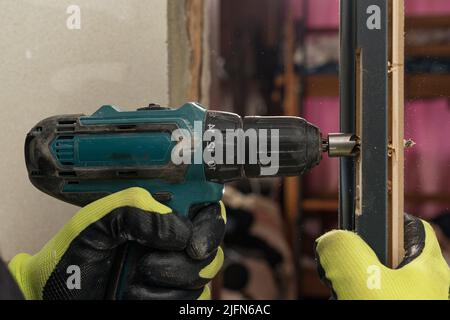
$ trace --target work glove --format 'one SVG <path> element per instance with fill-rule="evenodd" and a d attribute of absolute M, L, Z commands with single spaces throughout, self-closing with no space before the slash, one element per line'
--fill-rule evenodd
<path fill-rule="evenodd" d="M 210 299 L 210 293 L 208 284 L 220 269 L 223 261 L 223 251 L 219 246 L 224 236 L 226 219 L 224 205 L 220 203 L 204 206 L 196 211 L 191 220 L 173 213 L 171 209 L 156 201 L 146 190 L 139 188 L 132 188 L 111 195 L 83 207 L 36 255 L 20 254 L 13 258 L 9 265 L 10 271 L 27 299 L 107 299 L 110 279 L 114 278 L 113 268 L 118 248 L 127 243 L 139 247 L 143 255 L 139 257 L 123 290 L 123 299 Z"/>
<path fill-rule="evenodd" d="M 323 281 L 332 291 L 335 298 L 345 300 L 355 299 L 360 300 L 445 300 L 449 299 L 450 277 L 450 270 L 442 255 L 439 245 L 432 227 L 427 223 L 411 216 L 406 215 L 405 220 L 405 258 L 399 267 L 394 270 L 387 267 L 381 263 L 372 249 L 355 233 L 346 231 L 332 231 L 319 238 L 316 242 L 316 251 L 319 273 Z"/>

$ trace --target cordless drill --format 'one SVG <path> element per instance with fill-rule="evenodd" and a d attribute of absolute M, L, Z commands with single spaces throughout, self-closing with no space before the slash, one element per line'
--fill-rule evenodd
<path fill-rule="evenodd" d="M 83 206 L 112 193 L 132 187 L 141 187 L 147 190 L 159 201 L 166 204 L 179 214 L 189 215 L 190 209 L 202 204 L 218 202 L 222 197 L 225 182 L 241 179 L 277 176 L 298 176 L 308 171 L 321 161 L 323 152 L 328 152 L 332 156 L 352 156 L 358 152 L 358 141 L 353 135 L 335 134 L 323 138 L 318 128 L 301 118 L 293 117 L 241 117 L 232 113 L 208 111 L 196 103 L 188 103 L 177 109 L 171 109 L 152 104 L 132 112 L 121 111 L 113 106 L 103 106 L 91 116 L 79 115 L 63 115 L 51 117 L 40 122 L 27 134 L 25 145 L 25 156 L 29 177 L 34 186 L 51 196 L 75 205 Z M 267 159 L 277 159 L 276 163 L 269 163 Z"/>

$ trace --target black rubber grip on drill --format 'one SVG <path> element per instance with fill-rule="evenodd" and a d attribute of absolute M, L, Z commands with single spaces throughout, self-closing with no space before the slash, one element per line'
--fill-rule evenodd
<path fill-rule="evenodd" d="M 302 118 L 294 117 L 247 117 L 243 119 L 234 114 L 221 112 L 208 112 L 205 123 L 205 134 L 209 131 L 216 131 L 222 138 L 211 141 L 204 141 L 203 149 L 206 150 L 211 147 L 216 151 L 223 150 L 222 161 L 205 161 L 205 175 L 207 180 L 221 183 L 240 179 L 244 177 L 252 178 L 263 177 L 298 176 L 306 172 L 318 164 L 322 158 L 322 138 L 319 129 Z M 228 136 L 229 132 L 235 132 L 236 136 Z"/>
<path fill-rule="evenodd" d="M 204 166 L 206 179 L 211 182 L 224 183 L 229 181 L 238 180 L 244 177 L 243 166 L 243 161 L 239 161 L 238 157 L 240 146 L 244 147 L 244 145 L 239 143 L 239 139 L 241 139 L 243 130 L 242 117 L 232 113 L 209 111 L 205 119 L 205 123 L 204 128 L 206 134 L 209 131 L 220 133 L 221 137 L 220 139 L 210 139 L 213 141 L 203 141 L 203 149 L 213 148 L 215 150 L 222 150 L 222 156 L 220 161 L 213 161 L 213 162 L 205 160 Z M 236 134 L 227 136 L 227 132 Z"/>
<path fill-rule="evenodd" d="M 272 158 L 278 153 L 279 168 L 275 176 L 296 176 L 301 175 L 320 163 L 322 156 L 322 138 L 319 129 L 302 118 L 292 117 L 246 117 L 244 120 L 244 132 L 251 129 L 258 131 L 258 159 L 261 159 L 262 153 L 268 152 Z M 259 162 L 255 164 L 246 163 L 244 166 L 245 175 L 250 178 L 263 177 L 261 169 L 265 166 Z M 246 149 L 248 153 L 251 148 L 250 143 L 253 143 L 246 137 Z M 267 151 L 261 148 L 261 143 L 268 141 Z M 278 139 L 278 151 L 274 146 L 272 138 Z M 264 135 L 261 133 L 266 132 Z"/>

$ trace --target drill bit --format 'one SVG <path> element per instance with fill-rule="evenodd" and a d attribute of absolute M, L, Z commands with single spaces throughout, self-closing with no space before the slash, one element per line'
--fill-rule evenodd
<path fill-rule="evenodd" d="M 355 156 L 359 153 L 360 147 L 359 139 L 353 134 L 349 134 L 337 133 L 335 134 L 329 134 L 327 139 L 323 139 L 322 146 L 322 152 L 328 152 L 330 157 L 348 157 Z"/>

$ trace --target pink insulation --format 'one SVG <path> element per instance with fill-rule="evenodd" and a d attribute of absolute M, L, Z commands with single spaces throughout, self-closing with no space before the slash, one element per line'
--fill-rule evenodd
<path fill-rule="evenodd" d="M 429 202 L 422 199 L 412 200 L 412 196 L 421 197 L 426 196 L 441 197 L 450 196 L 450 138 L 450 105 L 448 99 L 437 99 L 412 102 L 407 103 L 405 118 L 405 138 L 413 140 L 417 145 L 406 151 L 405 178 L 405 191 L 407 195 L 406 208 L 408 212 L 428 218 L 432 217 L 444 209 L 448 209 L 448 205 Z M 339 131 L 339 98 L 309 98 L 305 104 L 303 116 L 311 122 L 319 126 L 324 134 Z M 305 177 L 305 193 L 317 197 L 336 194 L 338 189 L 338 159 L 329 159 L 326 155 L 325 158 L 320 165 Z"/>
<path fill-rule="evenodd" d="M 408 103 L 406 108 L 405 121 L 405 139 L 411 138 L 416 144 L 414 147 L 406 151 L 405 185 L 405 192 L 410 195 L 431 196 L 438 198 L 450 197 L 450 140 L 447 138 L 450 137 L 450 99 L 441 99 L 417 101 Z M 429 202 L 425 202 L 417 198 L 417 201 L 407 200 L 406 210 L 412 213 L 421 215 L 427 218 L 434 216 L 444 209 L 448 210 L 449 204 L 436 204 Z M 417 204 L 423 202 L 423 206 Z"/>
<path fill-rule="evenodd" d="M 450 99 L 443 98 L 434 100 L 424 100 L 409 102 L 406 107 L 405 124 L 405 139 L 411 138 L 417 145 L 406 151 L 405 176 L 406 210 L 411 213 L 427 218 L 431 218 L 444 210 L 449 210 L 450 203 L 444 199 L 450 197 Z M 337 28 L 339 24 L 339 0 L 291 0 L 291 10 L 294 14 L 296 19 L 302 19 L 304 1 L 308 1 L 308 11 L 306 17 L 310 28 Z M 323 197 L 337 194 L 338 184 L 338 159 L 329 159 L 326 155 L 324 160 L 319 166 L 305 177 L 305 194 L 310 197 Z M 303 116 L 311 122 L 319 126 L 324 133 L 335 132 L 339 131 L 339 98 L 308 98 L 305 104 Z M 408 16 L 450 15 L 450 0 L 405 0 L 406 12 Z"/>

